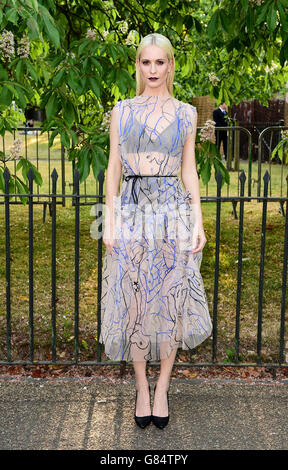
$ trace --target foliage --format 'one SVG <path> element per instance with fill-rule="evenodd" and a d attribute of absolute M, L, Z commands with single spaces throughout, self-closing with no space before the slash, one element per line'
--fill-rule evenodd
<path fill-rule="evenodd" d="M 275 159 L 277 155 L 284 164 L 288 164 L 288 136 L 287 136 L 282 139 L 281 139 L 271 153 L 271 159 L 272 161 L 274 157 Z"/>
<path fill-rule="evenodd" d="M 256 97 L 265 104 L 276 93 L 285 93 L 287 80 L 288 36 L 288 0 L 199 0 L 194 2 L 179 0 L 169 3 L 164 0 L 128 0 L 123 3 L 117 0 L 101 1 L 97 0 L 11 0 L 0 4 L 1 37 L 0 44 L 0 133 L 3 137 L 6 132 L 12 132 L 20 113 L 24 112 L 28 104 L 38 106 L 45 111 L 46 116 L 42 126 L 42 132 L 51 131 L 50 146 L 58 134 L 70 161 L 74 161 L 80 172 L 81 182 L 89 175 L 91 166 L 95 179 L 100 169 L 106 168 L 109 151 L 109 115 L 116 100 L 135 95 L 135 52 L 140 39 L 153 30 L 168 36 L 173 45 L 176 62 L 174 93 L 178 99 L 189 102 L 193 96 L 206 95 L 217 98 L 217 104 L 224 101 L 227 105 Z M 205 163 L 203 156 L 199 169 L 204 181 L 209 175 L 208 155 L 212 155 L 212 149 L 209 145 Z M 4 166 L 0 165 L 0 191 L 2 186 Z M 24 183 L 16 186 L 17 192 L 25 189 Z M 220 165 L 216 157 L 213 165 Z"/>

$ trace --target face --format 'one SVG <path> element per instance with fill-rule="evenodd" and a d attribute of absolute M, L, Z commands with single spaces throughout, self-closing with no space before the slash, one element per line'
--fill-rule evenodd
<path fill-rule="evenodd" d="M 145 85 L 145 90 L 154 89 L 152 90 L 158 89 L 162 92 L 167 91 L 167 87 L 166 82 L 168 74 L 172 69 L 172 63 L 169 62 L 166 52 L 162 48 L 158 46 L 152 45 L 144 48 L 141 54 L 140 59 L 136 61 L 136 65 L 139 69 L 144 81 Z"/>

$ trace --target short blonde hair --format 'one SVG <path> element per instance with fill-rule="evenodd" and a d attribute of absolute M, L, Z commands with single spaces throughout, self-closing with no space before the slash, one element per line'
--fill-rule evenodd
<path fill-rule="evenodd" d="M 148 46 L 155 45 L 162 48 L 166 52 L 169 62 L 173 61 L 173 66 L 168 76 L 166 81 L 168 90 L 172 96 L 173 91 L 174 71 L 174 67 L 175 63 L 173 49 L 171 42 L 168 38 L 158 33 L 152 33 L 145 36 L 141 41 L 138 46 L 136 53 L 136 60 L 140 60 L 141 53 L 144 48 Z M 136 97 L 144 92 L 145 84 L 142 78 L 140 71 L 136 67 Z"/>

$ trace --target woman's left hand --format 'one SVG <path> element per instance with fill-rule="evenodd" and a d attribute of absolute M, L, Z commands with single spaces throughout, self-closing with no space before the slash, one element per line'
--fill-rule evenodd
<path fill-rule="evenodd" d="M 204 230 L 203 228 L 202 228 L 198 230 L 198 234 L 196 231 L 195 236 L 192 240 L 192 249 L 193 249 L 192 253 L 194 253 L 202 251 L 207 241 Z"/>

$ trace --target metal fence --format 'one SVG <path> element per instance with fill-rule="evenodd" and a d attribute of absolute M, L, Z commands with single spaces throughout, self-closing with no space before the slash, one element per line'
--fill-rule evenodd
<path fill-rule="evenodd" d="M 216 127 L 214 132 L 225 131 L 227 134 L 227 161 L 223 162 L 233 178 L 233 171 L 239 176 L 241 171 L 246 169 L 248 197 L 252 195 L 252 185 L 257 185 L 257 196 L 260 196 L 261 186 L 262 181 L 261 174 L 261 169 L 262 165 L 267 163 L 269 166 L 270 182 L 270 194 L 272 197 L 272 178 L 271 153 L 274 147 L 278 142 L 280 137 L 281 131 L 288 128 L 288 126 L 270 125 L 259 132 L 257 144 L 253 144 L 251 130 L 246 127 L 233 125 L 225 127 Z M 45 148 L 45 157 L 43 160 L 43 147 L 44 143 L 39 144 L 39 135 L 41 131 L 41 127 L 30 128 L 20 127 L 17 130 L 19 134 L 24 134 L 24 155 L 26 159 L 29 157 L 38 170 L 41 163 L 45 162 L 45 168 L 50 176 L 53 167 L 57 162 L 58 181 L 58 189 L 61 185 L 61 189 L 62 199 L 58 196 L 56 201 L 57 205 L 65 206 L 66 197 L 66 193 L 70 194 L 75 192 L 74 186 L 75 162 L 71 161 L 71 173 L 67 163 L 64 146 L 59 143 L 59 148 L 54 150 L 48 146 L 48 142 L 53 129 L 44 134 L 47 138 L 47 151 Z M 51 217 L 51 213 L 52 200 L 50 196 L 51 192 L 51 180 L 45 181 L 45 187 L 47 187 L 47 196 L 43 198 L 43 188 L 38 185 L 33 188 L 38 197 L 34 193 L 33 204 L 43 204 L 43 221 L 45 221 L 47 208 L 49 208 L 49 213 Z M 87 178 L 80 186 L 80 193 L 86 196 L 81 198 L 80 205 L 88 205 L 92 203 L 88 201 L 91 190 L 87 189 L 89 185 L 93 193 L 98 194 L 99 190 L 98 182 L 93 177 L 93 182 Z M 285 166 L 276 157 L 277 166 L 281 167 L 280 174 L 280 185 L 277 174 L 277 184 L 280 192 L 278 195 L 282 196 L 282 188 L 285 187 Z M 214 197 L 216 191 L 211 179 L 205 187 L 206 196 L 206 200 Z M 255 161 L 255 168 L 252 168 L 253 158 L 253 146 L 257 149 L 258 161 L 258 169 Z M 231 194 L 231 189 L 227 186 L 227 196 L 234 196 L 238 197 L 240 194 L 240 183 L 237 187 L 237 194 Z M 16 192 L 12 199 L 15 204 L 22 204 Z M 7 146 L 4 136 L 2 139 L 2 148 L 4 152 Z M 242 151 L 239 143 L 245 139 L 245 145 Z M 14 162 L 13 174 L 16 175 L 16 162 Z M 14 130 L 13 138 L 16 139 L 16 130 Z M 268 152 L 268 156 L 264 155 L 264 151 Z M 33 150 L 30 156 L 32 146 L 33 145 Z M 33 139 L 33 144 L 31 142 L 29 139 Z M 232 204 L 236 204 L 235 199 Z M 199 131 L 201 127 L 196 128 Z M 270 136 L 267 141 L 267 135 Z M 274 194 L 276 189 L 274 185 Z M 29 135 L 32 131 L 33 135 Z M 251 171 L 255 170 L 255 174 Z M 74 206 L 74 199 L 72 203 Z"/>
<path fill-rule="evenodd" d="M 75 192 L 71 195 L 57 194 L 57 172 L 54 168 L 51 176 L 52 180 L 51 207 L 52 213 L 51 228 L 51 285 L 49 289 L 51 293 L 51 360 L 45 361 L 35 360 L 34 327 L 34 292 L 35 288 L 33 278 L 34 262 L 33 239 L 33 207 L 35 198 L 48 196 L 33 193 L 33 171 L 30 167 L 28 174 L 29 186 L 29 193 L 24 196 L 28 198 L 29 218 L 28 222 L 29 246 L 29 360 L 13 360 L 11 345 L 11 275 L 10 262 L 11 256 L 10 249 L 11 227 L 10 214 L 11 196 L 8 192 L 10 173 L 6 167 L 4 174 L 5 184 L 5 194 L 0 194 L 0 199 L 4 200 L 4 212 L 5 226 L 0 229 L 5 238 L 5 281 L 6 302 L 2 301 L 2 306 L 5 302 L 6 332 L 5 342 L 6 346 L 5 359 L 0 361 L 0 364 L 77 364 L 82 365 L 103 364 L 121 364 L 116 361 L 102 361 L 103 345 L 97 344 L 97 356 L 94 361 L 79 361 L 79 256 L 80 200 L 86 195 L 79 195 L 79 173 L 76 169 L 74 174 Z M 265 256 L 265 240 L 267 228 L 267 210 L 268 204 L 271 200 L 268 195 L 269 174 L 267 170 L 263 178 L 264 186 L 263 197 L 244 196 L 246 177 L 244 170 L 239 176 L 240 186 L 240 195 L 236 199 L 240 207 L 239 215 L 237 293 L 235 301 L 236 307 L 234 339 L 235 351 L 235 358 L 228 363 L 219 362 L 217 355 L 218 341 L 218 300 L 219 291 L 218 284 L 220 272 L 219 264 L 220 248 L 221 206 L 228 198 L 221 195 L 222 174 L 218 171 L 217 178 L 217 194 L 213 199 L 216 205 L 216 214 L 215 229 L 216 233 L 214 285 L 213 300 L 213 310 L 210 314 L 213 322 L 213 329 L 210 361 L 200 362 L 193 361 L 193 351 L 190 356 L 190 362 L 181 363 L 181 365 L 204 366 L 215 365 L 256 366 L 264 365 L 274 368 L 288 365 L 285 359 L 285 338 L 287 275 L 288 245 L 288 175 L 286 179 L 286 197 L 272 198 L 286 205 L 284 238 L 281 242 L 283 246 L 283 256 L 281 298 L 281 307 L 279 313 L 279 320 L 278 359 L 273 362 L 262 362 L 263 287 Z M 74 247 L 74 271 L 70 273 L 74 283 L 74 356 L 72 361 L 65 361 L 57 357 L 57 321 L 56 293 L 57 289 L 56 270 L 56 260 L 57 254 L 56 245 L 57 209 L 56 203 L 57 198 L 73 197 L 75 201 L 73 208 L 75 221 L 73 229 L 75 238 Z M 242 263 L 244 220 L 244 211 L 245 203 L 255 199 L 262 204 L 262 216 L 258 300 L 257 339 L 257 362 L 245 363 L 240 361 L 239 350 L 241 343 L 241 330 L 240 325 L 242 282 Z M 98 239 L 97 270 L 98 294 L 93 311 L 97 310 L 97 336 L 99 339 L 101 326 L 101 302 L 102 268 L 103 246 L 101 235 Z M 102 170 L 98 175 L 99 189 L 99 194 L 91 194 L 90 197 L 100 204 L 100 210 L 95 214 L 96 218 L 101 217 L 105 197 L 103 193 L 104 175 Z M 98 230 L 102 233 L 102 222 Z"/>

